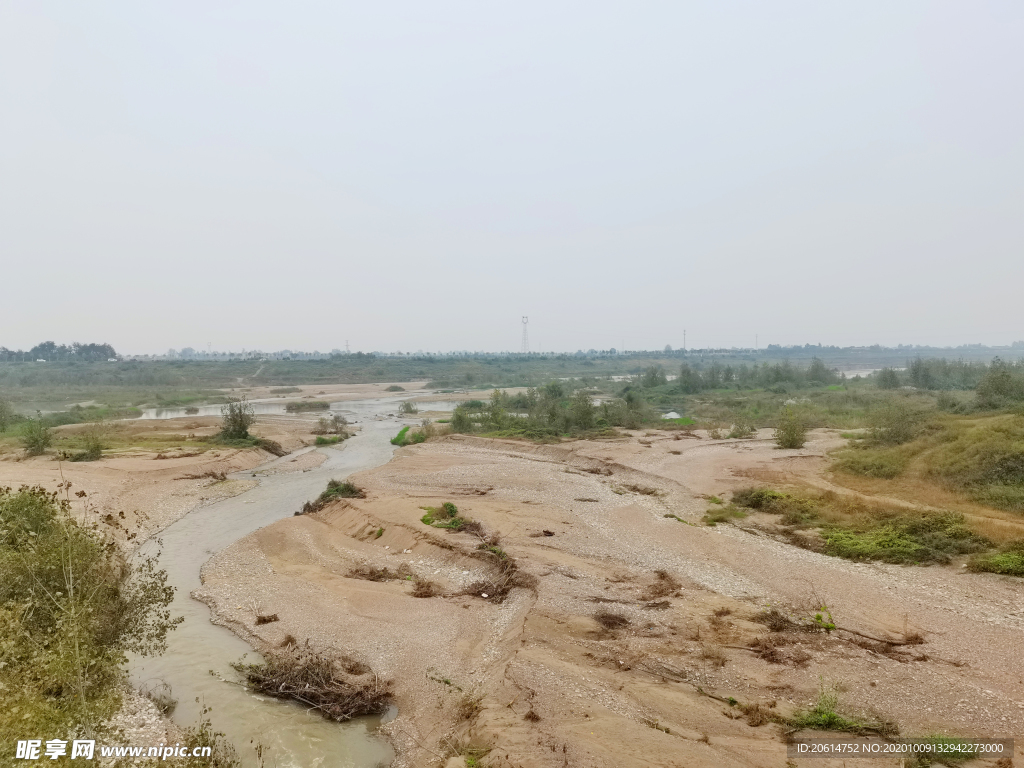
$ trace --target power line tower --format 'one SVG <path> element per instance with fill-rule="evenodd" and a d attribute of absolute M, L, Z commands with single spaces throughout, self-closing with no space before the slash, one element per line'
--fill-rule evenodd
<path fill-rule="evenodd" d="M 521 353 L 525 354 L 529 353 L 528 328 L 528 317 L 523 315 L 522 319 L 523 329 L 522 336 Z"/>

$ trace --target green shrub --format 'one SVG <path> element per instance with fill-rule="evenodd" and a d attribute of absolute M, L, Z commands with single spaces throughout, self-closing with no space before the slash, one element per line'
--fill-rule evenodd
<path fill-rule="evenodd" d="M 393 445 L 401 447 L 407 445 L 408 441 L 406 436 L 410 428 L 411 427 L 405 425 L 395 437 L 391 438 L 390 443 Z"/>
<path fill-rule="evenodd" d="M 977 572 L 987 572 L 1015 576 L 1024 577 L 1024 540 L 1018 540 L 1002 547 L 995 553 L 976 554 L 968 563 L 968 569 Z"/>
<path fill-rule="evenodd" d="M 922 414 L 919 410 L 915 410 L 906 400 L 896 398 L 877 406 L 869 412 L 870 439 L 873 443 L 881 445 L 901 445 L 915 438 L 921 430 Z"/>
<path fill-rule="evenodd" d="M 774 439 L 779 448 L 794 449 L 803 447 L 806 442 L 806 436 L 807 428 L 801 415 L 792 407 L 787 407 L 780 418 L 774 433 Z"/>
<path fill-rule="evenodd" d="M 315 445 L 334 445 L 345 440 L 346 436 L 336 435 L 330 436 L 318 435 L 315 439 Z"/>
<path fill-rule="evenodd" d="M 255 422 L 255 413 L 253 407 L 244 396 L 240 400 L 227 402 L 222 408 L 222 428 L 220 434 L 223 438 L 230 440 L 243 440 L 249 438 L 249 429 Z"/>
<path fill-rule="evenodd" d="M 391 385 L 387 387 L 386 386 L 385 391 L 390 392 L 398 392 L 405 391 L 405 389 L 398 385 Z"/>
<path fill-rule="evenodd" d="M 28 455 L 41 455 L 51 446 L 53 438 L 51 431 L 43 422 L 42 414 L 37 411 L 37 418 L 28 420 L 22 427 L 20 440 Z"/>
<path fill-rule="evenodd" d="M 409 401 L 405 401 L 400 404 L 399 411 L 404 414 L 414 414 L 418 413 L 418 408 L 413 402 Z"/>
<path fill-rule="evenodd" d="M 340 481 L 331 479 L 324 491 L 312 502 L 307 501 L 296 515 L 307 514 L 317 512 L 333 501 L 344 498 L 366 498 L 366 492 L 361 488 L 348 481 Z"/>
<path fill-rule="evenodd" d="M 797 712 L 788 723 L 795 728 L 830 731 L 856 731 L 864 727 L 864 721 L 845 716 L 838 712 L 839 699 L 837 686 L 827 684 L 822 681 L 817 702 L 813 708 Z"/>

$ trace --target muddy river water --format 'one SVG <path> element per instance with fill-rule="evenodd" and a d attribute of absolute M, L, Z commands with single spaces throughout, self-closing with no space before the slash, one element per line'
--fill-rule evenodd
<path fill-rule="evenodd" d="M 172 719 L 186 727 L 197 723 L 202 705 L 208 708 L 214 730 L 223 732 L 236 748 L 245 767 L 258 765 L 251 742 L 263 743 L 266 765 L 300 768 L 370 767 L 391 762 L 393 750 L 373 733 L 380 721 L 370 718 L 345 724 L 331 723 L 297 705 L 257 695 L 226 681 L 239 679 L 229 665 L 246 655 L 246 661 L 259 661 L 259 655 L 228 629 L 212 624 L 208 607 L 189 596 L 200 584 L 200 568 L 211 556 L 253 531 L 293 514 L 305 501 L 315 498 L 330 480 L 387 463 L 395 449 L 389 442 L 400 426 L 394 418 L 378 420 L 377 415 L 395 411 L 395 400 L 346 401 L 345 410 L 353 412 L 362 430 L 339 450 L 327 447 L 303 449 L 322 451 L 328 458 L 318 469 L 261 476 L 259 486 L 240 495 L 195 510 L 163 531 L 160 561 L 177 593 L 171 610 L 186 619 L 169 637 L 168 651 L 158 658 L 132 659 L 131 676 L 136 686 L 152 688 L 166 682 L 178 704 Z M 295 453 L 262 466 L 261 470 L 291 460 Z M 154 552 L 161 545 L 150 540 L 142 552 Z M 251 470 L 234 476 L 251 479 Z"/>

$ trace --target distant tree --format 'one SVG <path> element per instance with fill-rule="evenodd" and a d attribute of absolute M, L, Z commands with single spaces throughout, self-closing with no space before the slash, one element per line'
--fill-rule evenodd
<path fill-rule="evenodd" d="M 695 370 L 688 364 L 683 364 L 680 370 L 680 374 L 678 380 L 678 387 L 680 391 L 686 394 L 694 394 L 701 391 L 704 387 L 702 378 L 699 371 Z"/>
<path fill-rule="evenodd" d="M 595 421 L 595 408 L 592 400 L 589 394 L 584 390 L 578 390 L 572 397 L 569 405 L 570 417 L 574 426 L 580 429 L 587 430 L 592 429 Z"/>
<path fill-rule="evenodd" d="M 468 433 L 473 431 L 473 423 L 469 415 L 468 409 L 461 404 L 454 409 L 450 422 L 450 427 L 453 432 L 460 433 Z"/>
<path fill-rule="evenodd" d="M 4 431 L 14 423 L 15 415 L 13 408 L 10 402 L 6 400 L 0 400 L 0 432 Z"/>
<path fill-rule="evenodd" d="M 239 400 L 228 402 L 222 408 L 222 423 L 221 436 L 227 439 L 247 439 L 249 435 L 249 429 L 255 422 L 255 413 L 252 406 L 244 396 Z"/>
<path fill-rule="evenodd" d="M 807 378 L 809 383 L 830 384 L 837 380 L 838 378 L 834 370 L 828 368 L 821 359 L 814 357 L 806 372 Z"/>
<path fill-rule="evenodd" d="M 645 388 L 653 388 L 667 383 L 667 378 L 664 371 L 660 365 L 652 365 L 645 370 L 641 380 L 641 385 Z"/>
<path fill-rule="evenodd" d="M 900 381 L 899 374 L 892 368 L 887 367 L 881 369 L 877 375 L 877 383 L 879 388 L 889 390 L 900 388 Z"/>

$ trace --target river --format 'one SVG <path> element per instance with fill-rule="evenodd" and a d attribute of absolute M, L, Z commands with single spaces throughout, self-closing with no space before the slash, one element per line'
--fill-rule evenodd
<path fill-rule="evenodd" d="M 211 557 L 247 534 L 294 513 L 304 501 L 316 498 L 330 480 L 387 463 L 395 449 L 389 442 L 402 423 L 395 419 L 376 420 L 375 415 L 394 411 L 395 400 L 346 401 L 345 409 L 356 415 L 363 429 L 339 448 L 308 448 L 264 465 L 261 470 L 287 461 L 304 451 L 319 450 L 328 457 L 320 467 L 307 471 L 261 476 L 257 487 L 239 495 L 192 511 L 142 547 L 143 553 L 154 553 L 162 545 L 160 564 L 168 573 L 168 583 L 177 589 L 171 611 L 186 618 L 169 636 L 167 652 L 157 658 L 131 659 L 130 671 L 133 683 L 140 687 L 165 682 L 178 702 L 172 718 L 183 727 L 197 724 L 201 704 L 209 708 L 213 729 L 223 732 L 236 748 L 245 767 L 258 765 L 250 741 L 264 744 L 267 765 L 300 768 L 361 768 L 390 763 L 394 755 L 389 745 L 373 735 L 378 719 L 367 718 L 345 724 L 331 723 L 297 705 L 257 695 L 218 678 L 238 679 L 230 664 L 247 655 L 247 662 L 260 659 L 247 643 L 227 629 L 211 623 L 209 608 L 189 596 L 200 584 L 200 568 Z M 251 479 L 252 469 L 232 476 Z"/>

